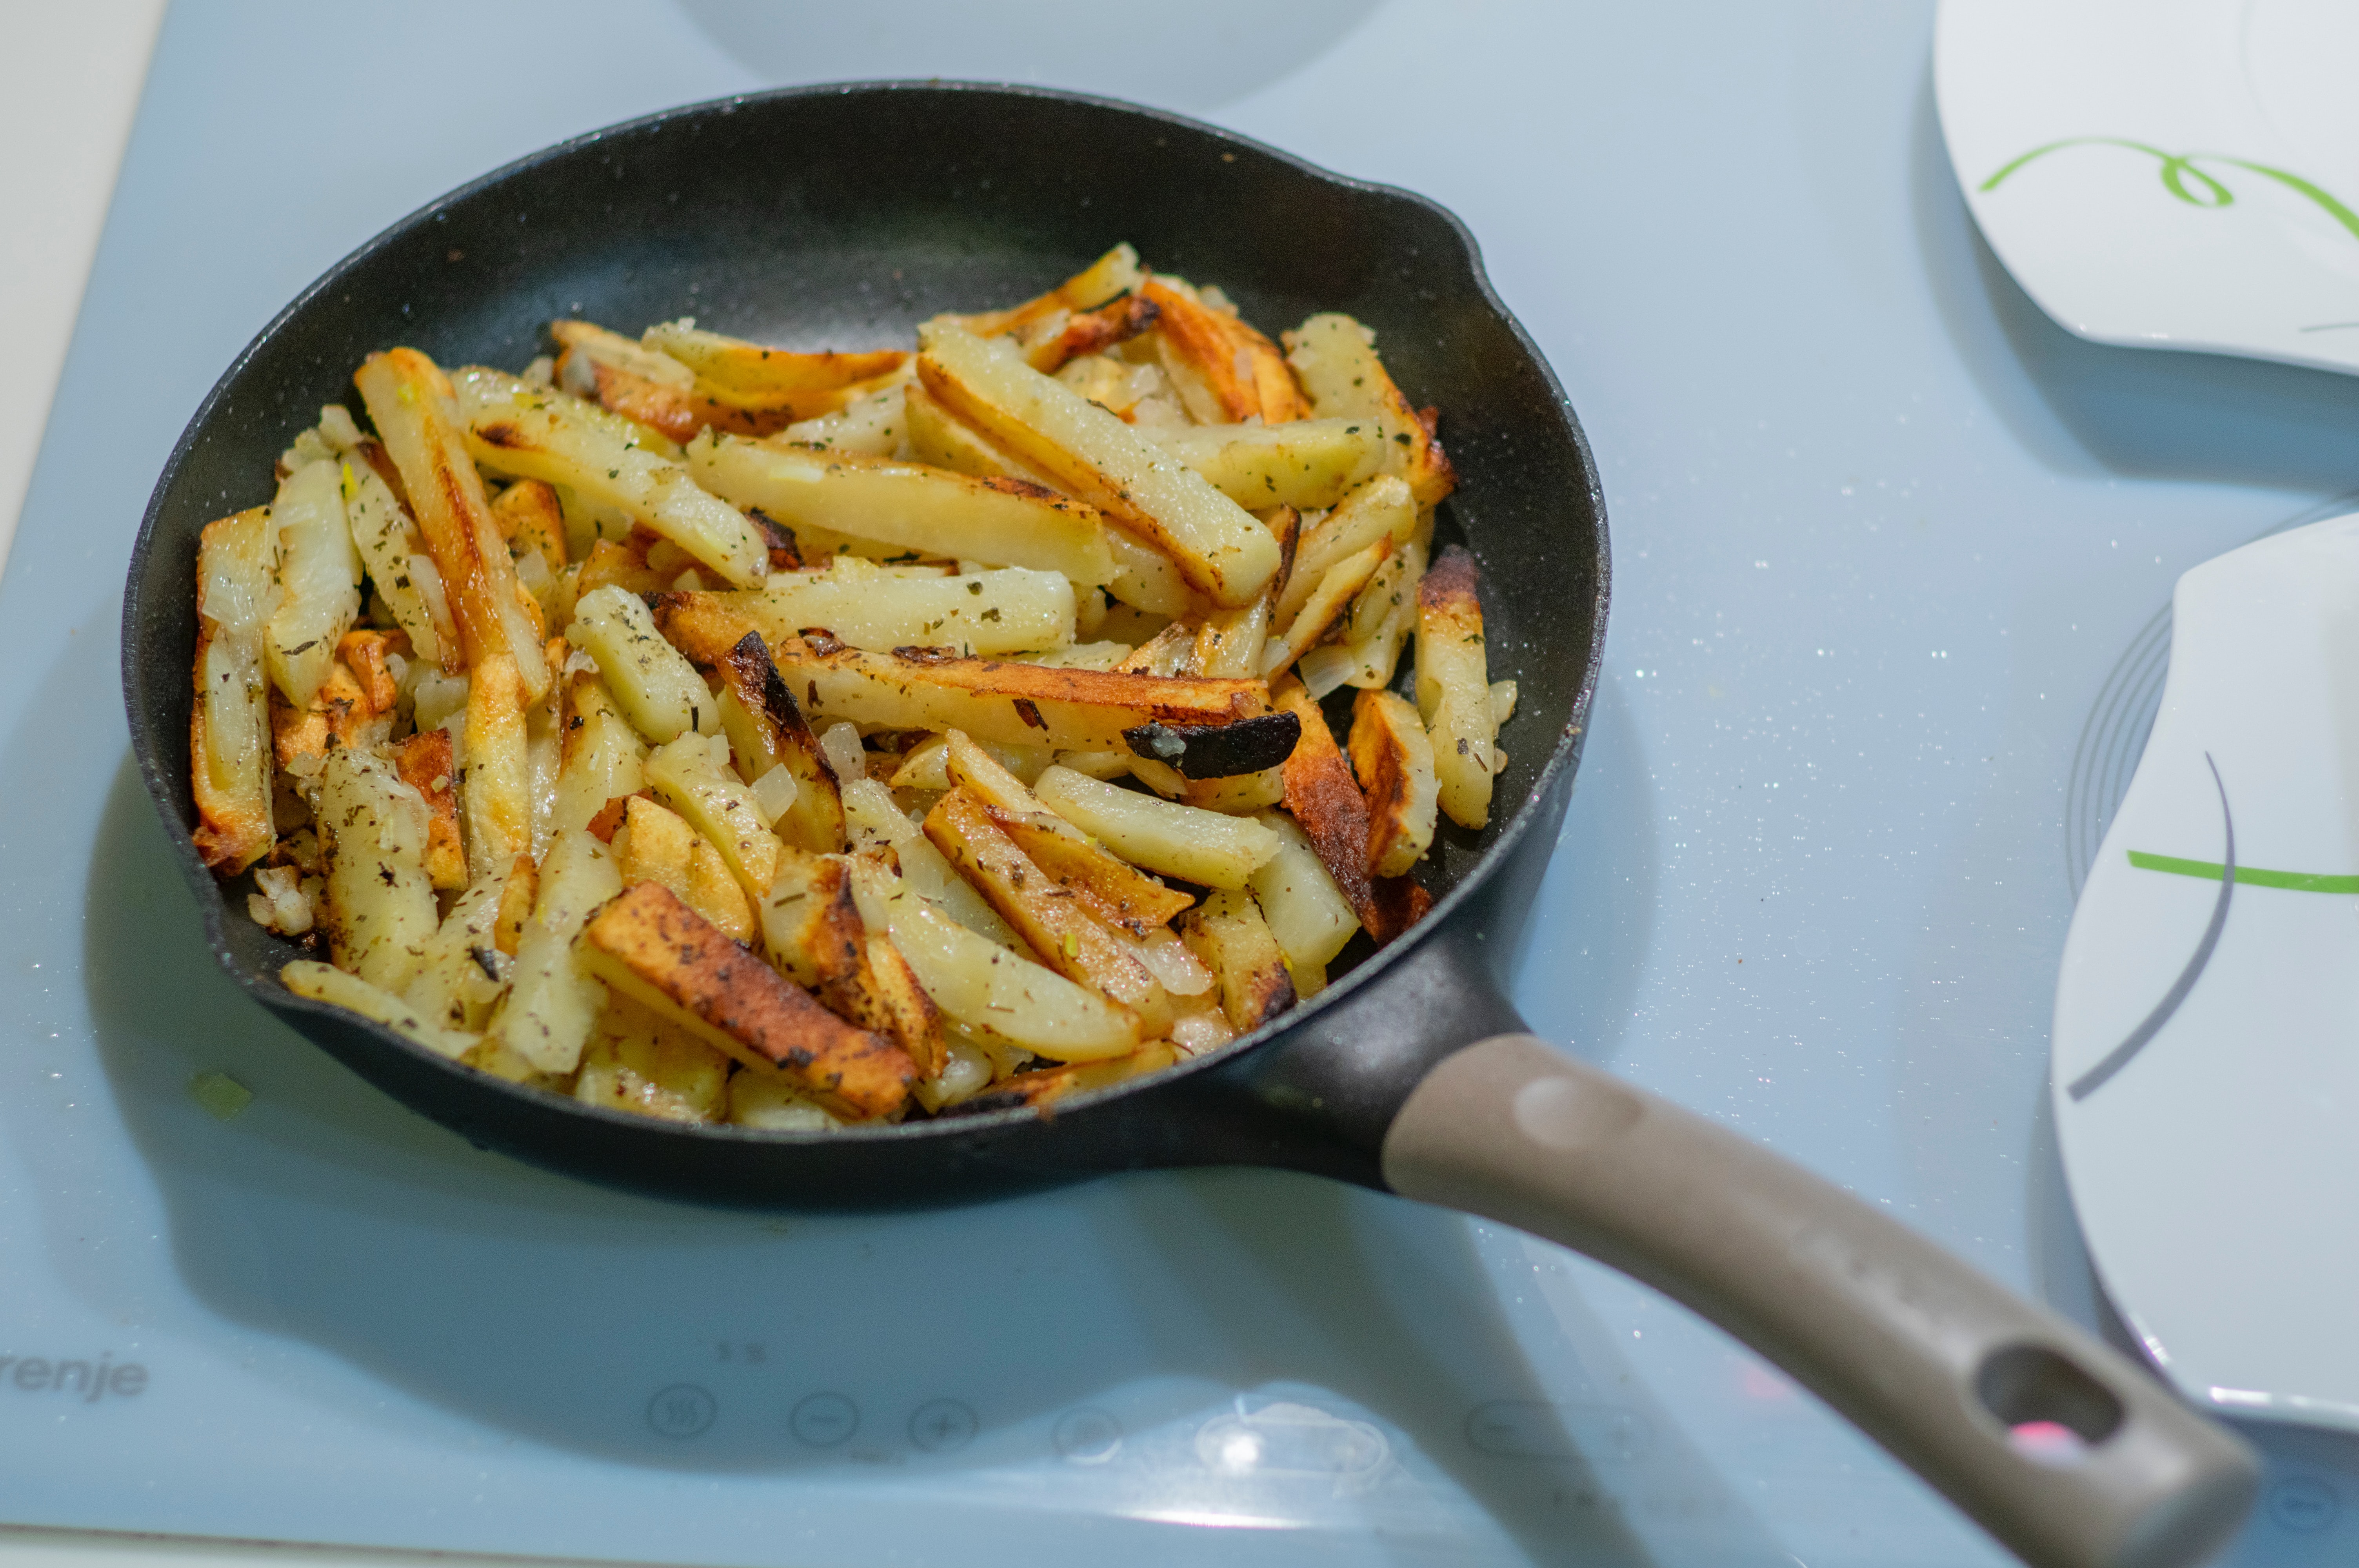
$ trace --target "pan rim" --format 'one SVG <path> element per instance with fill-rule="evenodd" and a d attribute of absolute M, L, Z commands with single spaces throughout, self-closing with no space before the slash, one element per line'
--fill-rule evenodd
<path fill-rule="evenodd" d="M 875 79 L 792 86 L 700 100 L 592 129 L 528 152 L 432 199 L 376 232 L 340 258 L 274 315 L 236 354 L 201 400 L 158 473 L 130 553 L 121 621 L 121 681 L 137 769 L 196 899 L 209 948 L 234 983 L 275 1016 L 324 1018 L 440 1070 L 477 1091 L 508 1095 L 538 1112 L 586 1118 L 646 1137 L 750 1145 L 838 1147 L 979 1138 L 1038 1125 L 1048 1112 L 1027 1106 L 812 1132 L 766 1130 L 726 1124 L 660 1122 L 514 1084 L 439 1054 L 374 1021 L 289 991 L 272 975 L 252 971 L 235 957 L 225 934 L 231 901 L 198 853 L 142 715 L 151 705 L 148 661 L 138 658 L 140 591 L 168 497 L 214 415 L 247 366 L 286 328 L 378 251 L 437 221 L 441 211 L 552 162 L 677 122 L 727 117 L 747 108 L 783 101 L 975 95 L 1074 105 L 1160 124 L 1220 149 L 1248 151 L 1311 179 L 1364 198 L 1411 206 L 1439 220 L 1457 244 L 1476 299 L 1508 332 L 1538 375 L 1584 479 L 1587 502 L 1598 517 L 1592 633 L 1571 708 L 1527 794 L 1494 840 L 1415 926 L 1299 1008 L 1218 1048 L 1147 1076 L 1060 1099 L 1052 1113 L 1059 1121 L 1147 1092 L 1169 1090 L 1270 1047 L 1328 1016 L 1436 939 L 1444 925 L 1524 842 L 1562 771 L 1576 764 L 1601 668 L 1611 584 L 1611 551 L 1601 479 L 1591 447 L 1551 363 L 1492 287 L 1476 238 L 1453 211 L 1419 192 L 1346 176 L 1244 135 L 1170 112 L 1102 95 L 990 81 Z M 165 678 L 183 678 L 184 661 L 172 664 Z"/>

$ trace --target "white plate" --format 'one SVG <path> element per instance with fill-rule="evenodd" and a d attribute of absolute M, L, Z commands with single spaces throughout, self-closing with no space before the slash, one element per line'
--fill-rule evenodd
<path fill-rule="evenodd" d="M 2349 0 L 1942 0 L 1936 26 L 1935 74 L 1940 116 L 1952 165 L 1982 232 L 2013 276 L 2050 317 L 2080 336 L 2108 343 L 2212 351 L 2359 373 L 2359 99 L 2348 73 L 2359 52 L 2359 6 Z"/>
<path fill-rule="evenodd" d="M 2065 948 L 2052 1033 L 2051 1093 L 2064 1164 L 2091 1252 L 2109 1295 L 2156 1360 L 2188 1397 L 2230 1412 L 2359 1429 L 2359 1340 L 2350 1326 L 2359 1280 L 2351 1207 L 2359 1189 L 2359 512 L 2261 540 L 2190 570 L 2176 586 L 2170 668 L 2151 739 L 2081 895 Z"/>

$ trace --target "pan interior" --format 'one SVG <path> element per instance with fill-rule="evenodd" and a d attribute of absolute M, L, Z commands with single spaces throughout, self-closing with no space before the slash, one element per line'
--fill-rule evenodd
<path fill-rule="evenodd" d="M 297 949 L 244 919 L 196 863 L 187 752 L 196 535 L 208 520 L 270 498 L 274 459 L 326 402 L 356 403 L 348 377 L 369 351 L 406 343 L 445 363 L 518 367 L 546 349 L 549 320 L 580 316 L 625 332 L 688 315 L 705 327 L 799 350 L 908 346 L 918 323 L 941 311 L 995 308 L 1038 293 L 1124 240 L 1158 269 L 1223 287 L 1272 336 L 1320 310 L 1344 310 L 1374 328 L 1387 365 L 1414 403 L 1435 406 L 1462 486 L 1439 516 L 1436 545 L 1465 542 L 1480 562 L 1491 675 L 1520 684 L 1490 827 L 1473 833 L 1444 822 L 1420 876 L 1437 896 L 1462 882 L 1517 816 L 1584 702 L 1602 611 L 1603 516 L 1586 451 L 1548 369 L 1490 294 L 1470 241 L 1447 213 L 1418 198 L 1343 180 L 1248 142 L 1167 117 L 1074 97 L 1012 90 L 890 86 L 795 92 L 679 111 L 562 146 L 488 177 L 381 234 L 305 294 L 248 349 L 196 416 L 152 502 L 125 608 L 125 686 L 136 750 L 203 905 L 213 942 L 243 981 L 265 987 Z M 1363 935 L 1337 970 L 1367 956 Z"/>

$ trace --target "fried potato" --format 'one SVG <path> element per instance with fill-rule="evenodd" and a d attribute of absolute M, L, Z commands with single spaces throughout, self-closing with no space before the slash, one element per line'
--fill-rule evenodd
<path fill-rule="evenodd" d="M 644 763 L 648 749 L 614 699 L 601 676 L 585 669 L 571 676 L 567 683 L 551 824 L 555 835 L 584 829 L 614 800 L 638 793 L 645 786 Z"/>
<path fill-rule="evenodd" d="M 1024 938 L 1047 967 L 1110 998 L 1138 1014 L 1142 1033 L 1157 1036 L 1169 1024 L 1172 1008 L 1164 987 L 1073 892 L 1049 877 L 991 821 L 987 808 L 971 792 L 955 787 L 938 801 L 922 825 L 929 839 Z"/>
<path fill-rule="evenodd" d="M 1059 573 L 1086 587 L 1108 582 L 1116 575 L 1098 509 L 1016 479 L 978 479 L 946 468 L 710 435 L 688 448 L 688 467 L 699 483 L 736 505 L 758 509 L 809 541 L 864 540 L 896 550 Z"/>
<path fill-rule="evenodd" d="M 318 813 L 326 860 L 323 924 L 335 966 L 391 992 L 402 990 L 439 923 L 436 900 L 425 863 L 429 811 L 419 793 L 401 781 L 390 764 L 366 752 L 337 751 L 330 754 L 321 774 Z"/>
<path fill-rule="evenodd" d="M 777 574 L 765 589 L 711 595 L 721 609 L 743 616 L 772 643 L 794 637 L 806 628 L 821 628 L 847 645 L 881 653 L 906 646 L 943 647 L 969 655 L 1002 655 L 1071 644 L 1074 633 L 1074 590 L 1070 581 L 1059 574 L 1013 568 L 932 578 L 892 576 L 856 568 L 848 571 Z"/>
<path fill-rule="evenodd" d="M 1266 710 L 1261 681 L 1182 679 L 956 657 L 915 648 L 879 654 L 804 638 L 770 645 L 780 672 L 815 724 L 843 720 L 867 727 L 941 730 L 957 728 L 988 743 L 1079 751 L 1128 751 L 1125 731 L 1150 723 L 1218 726 L 1253 718 Z"/>
<path fill-rule="evenodd" d="M 1126 1054 L 1140 1044 L 1136 1013 L 973 932 L 883 867 L 862 859 L 852 866 L 855 896 L 868 929 L 885 931 L 945 1017 L 982 1039 L 1006 1043 L 1059 1061 L 1092 1061 Z"/>
<path fill-rule="evenodd" d="M 450 1030 L 480 1034 L 495 1001 L 508 983 L 513 961 L 497 950 L 495 926 L 513 867 L 504 866 L 473 882 L 444 915 L 433 935 L 423 944 L 414 968 L 401 989 L 402 1000 L 430 1022 Z"/>
<path fill-rule="evenodd" d="M 562 508 L 553 487 L 538 480 L 520 480 L 507 486 L 493 502 L 494 518 L 511 545 L 512 554 L 524 549 L 538 550 L 552 571 L 566 567 L 569 558 Z"/>
<path fill-rule="evenodd" d="M 899 375 L 847 403 L 841 410 L 789 425 L 772 438 L 773 444 L 837 456 L 864 456 L 881 459 L 902 459 L 909 457 L 905 397 L 906 386 L 915 384 Z"/>
<path fill-rule="evenodd" d="M 840 785 L 815 736 L 773 662 L 760 633 L 750 630 L 713 663 L 721 680 L 720 716 L 742 773 L 751 773 L 755 784 L 772 770 L 783 770 L 795 784 L 792 801 L 783 813 L 771 818 L 773 829 L 787 845 L 810 852 L 832 852 L 844 848 L 845 823 Z"/>
<path fill-rule="evenodd" d="M 967 329 L 977 335 L 989 336 L 1016 331 L 1057 312 L 1094 311 L 1139 288 L 1146 277 L 1135 250 L 1127 243 L 1114 246 L 1090 265 L 1046 293 L 1014 308 L 961 317 Z"/>
<path fill-rule="evenodd" d="M 1504 727 L 1515 711 L 1518 692 L 1518 683 L 1512 678 L 1493 682 L 1490 687 L 1492 713 L 1495 729 Z"/>
<path fill-rule="evenodd" d="M 484 658 L 473 672 L 465 712 L 463 767 L 460 800 L 472 883 L 510 866 L 516 857 L 532 849 L 531 783 L 527 753 L 524 686 L 514 660 L 504 654 Z"/>
<path fill-rule="evenodd" d="M 1430 849 L 1436 825 L 1438 789 L 1432 744 L 1414 707 L 1390 691 L 1362 690 L 1355 698 L 1349 744 L 1350 762 L 1368 804 L 1368 865 L 1370 875 L 1384 878 L 1403 877 Z"/>
<path fill-rule="evenodd" d="M 734 410 L 717 407 L 697 395 L 696 376 L 688 367 L 626 337 L 585 321 L 561 320 L 550 323 L 550 335 L 561 347 L 553 367 L 554 384 L 560 389 L 651 429 L 672 442 L 684 442 L 710 423 L 725 421 L 724 427 L 753 429 L 754 426 Z M 770 427 L 787 423 L 782 417 Z"/>
<path fill-rule="evenodd" d="M 1061 765 L 1044 772 L 1033 791 L 1046 807 L 1095 838 L 1123 859 L 1138 867 L 1210 887 L 1243 888 L 1256 870 L 1277 853 L 1281 846 L 1275 833 L 1261 822 L 1165 801 L 1094 780 Z"/>
<path fill-rule="evenodd" d="M 1243 507 L 1257 511 L 1286 504 L 1308 510 L 1334 507 L 1350 492 L 1378 472 L 1385 455 L 1380 424 L 1373 418 L 1302 419 L 1281 425 L 1218 424 L 1153 431 L 1153 439 L 1161 449 L 1183 462 Z"/>
<path fill-rule="evenodd" d="M 407 634 L 415 656 L 453 669 L 460 667 L 462 652 L 439 575 L 416 525 L 391 486 L 365 457 L 347 456 L 338 462 L 348 526 L 372 586 Z M 382 454 L 382 448 L 371 441 L 366 447 Z"/>
<path fill-rule="evenodd" d="M 265 660 L 274 684 L 294 708 L 309 708 L 336 663 L 336 647 L 359 613 L 362 568 L 345 512 L 339 461 L 322 459 L 298 469 L 281 484 L 269 513 L 280 597 L 263 630 Z"/>
<path fill-rule="evenodd" d="M 617 990 L 756 1070 L 782 1072 L 834 1113 L 864 1119 L 896 1114 L 903 1108 L 917 1074 L 909 1057 L 897 1045 L 840 1019 L 713 927 L 657 882 L 629 888 L 593 914 L 582 934 L 593 972 Z"/>
<path fill-rule="evenodd" d="M 1297 1000 L 1285 957 L 1252 893 L 1240 890 L 1216 890 L 1181 922 L 1181 937 L 1217 976 L 1222 1009 L 1231 1025 L 1240 1033 L 1250 1032 L 1291 1009 Z"/>
<path fill-rule="evenodd" d="M 1212 307 L 1178 280 L 1149 276 L 1142 285 L 1141 295 L 1159 312 L 1154 329 L 1163 368 L 1178 387 L 1191 416 L 1205 426 L 1257 418 L 1270 427 L 1308 416 L 1310 407 L 1276 345 L 1235 315 Z"/>
<path fill-rule="evenodd" d="M 1159 309 L 1153 302 L 1137 294 L 1123 296 L 1096 309 L 1057 312 L 1010 333 L 1020 345 L 1027 362 L 1034 369 L 1051 375 L 1077 357 L 1099 355 L 1152 328 L 1159 319 Z"/>
<path fill-rule="evenodd" d="M 1182 570 L 1159 550 L 1118 527 L 1108 527 L 1107 541 L 1115 569 L 1104 591 L 1116 601 L 1156 616 L 1175 617 L 1188 613 L 1196 600 Z"/>
<path fill-rule="evenodd" d="M 570 643 L 591 655 L 617 706 L 642 735 L 658 743 L 668 742 L 685 733 L 719 734 L 722 727 L 717 702 L 695 668 L 661 634 L 645 601 L 612 584 L 582 596 L 565 634 Z"/>
<path fill-rule="evenodd" d="M 549 675 L 538 655 L 542 640 L 490 509 L 482 478 L 468 455 L 467 433 L 450 379 L 425 355 L 405 348 L 370 355 L 353 379 L 401 481 L 435 567 L 470 669 L 493 654 L 504 654 L 515 660 L 528 697 L 537 699 L 548 689 Z"/>
<path fill-rule="evenodd" d="M 734 1125 L 777 1132 L 826 1132 L 843 1124 L 782 1076 L 743 1071 L 732 1076 L 728 1082 L 726 1120 Z M 917 1090 L 922 1096 L 923 1084 Z"/>
<path fill-rule="evenodd" d="M 843 801 L 853 841 L 863 847 L 890 848 L 898 862 L 901 875 L 913 890 L 942 909 L 950 918 L 1002 947 L 1020 952 L 1025 942 L 951 866 L 895 800 L 890 789 L 879 781 L 862 777 L 844 785 Z"/>
<path fill-rule="evenodd" d="M 1099 918 L 1144 938 L 1191 904 L 1190 898 L 1107 852 L 1085 833 L 1043 806 L 1022 779 L 961 731 L 948 733 L 944 752 L 945 787 L 962 788 L 982 802 L 992 823 L 1018 847 L 1043 873 L 1081 899 Z"/>
<path fill-rule="evenodd" d="M 592 912 L 624 890 L 613 852 L 590 835 L 578 829 L 557 833 L 539 866 L 533 905 L 516 940 L 512 983 L 488 1031 L 508 1050 L 538 1071 L 559 1074 L 573 1071 L 608 995 L 605 986 L 592 973 L 576 940 Z"/>
<path fill-rule="evenodd" d="M 716 848 L 749 902 L 758 902 L 768 889 L 786 850 L 751 800 L 749 786 L 729 767 L 725 741 L 715 742 L 700 736 L 684 735 L 651 752 L 644 766 L 647 786 L 658 800 L 681 816 Z"/>
<path fill-rule="evenodd" d="M 691 318 L 649 327 L 642 339 L 645 347 L 688 369 L 696 398 L 712 415 L 729 410 L 775 428 L 837 411 L 852 399 L 873 389 L 873 384 L 903 369 L 911 356 L 906 351 L 799 352 L 766 347 L 696 328 Z"/>
<path fill-rule="evenodd" d="M 1022 1108 L 1040 1109 L 1076 1095 L 1100 1089 L 1164 1070 L 1180 1059 L 1183 1053 L 1170 1041 L 1155 1041 L 1119 1057 L 1027 1073 L 999 1081 L 973 1102 L 988 1108 Z"/>
<path fill-rule="evenodd" d="M 455 1060 L 477 1044 L 477 1037 L 438 1027 L 392 992 L 332 965 L 299 958 L 283 967 L 278 979 L 288 990 L 299 996 L 337 1006 L 384 1024 L 436 1054 Z"/>
<path fill-rule="evenodd" d="M 1472 556 L 1453 546 L 1444 550 L 1419 585 L 1417 643 L 1417 706 L 1431 738 L 1440 810 L 1463 827 L 1481 828 L 1487 822 L 1493 789 L 1496 728 L 1490 696 L 1482 609 L 1476 592 L 1477 571 Z"/>
<path fill-rule="evenodd" d="M 206 863 L 225 875 L 244 870 L 269 851 L 276 839 L 272 806 L 272 740 L 263 635 L 275 604 L 269 509 L 257 508 L 207 524 L 201 535 L 197 573 L 199 631 L 193 675 L 195 696 L 191 723 L 191 782 L 199 816 L 194 840 Z"/>
<path fill-rule="evenodd" d="M 1357 554 L 1344 558 L 1329 568 L 1282 633 L 1265 646 L 1263 660 L 1265 678 L 1275 679 L 1334 629 L 1352 603 L 1374 578 L 1393 548 L 1388 539 L 1380 538 Z"/>
<path fill-rule="evenodd" d="M 1414 534 L 1418 515 L 1408 485 L 1388 474 L 1365 482 L 1300 537 L 1288 583 L 1273 609 L 1274 623 L 1283 626 L 1291 622 L 1335 566 L 1364 551 L 1372 544 L 1387 539 L 1396 547 L 1406 544 Z"/>
<path fill-rule="evenodd" d="M 1288 678 L 1273 688 L 1273 700 L 1300 718 L 1300 740 L 1282 767 L 1285 807 L 1308 838 L 1322 866 L 1345 897 L 1359 923 L 1375 933 L 1379 925 L 1369 874 L 1370 826 L 1367 804 L 1321 709 L 1299 681 Z"/>
<path fill-rule="evenodd" d="M 1297 330 L 1284 334 L 1288 362 L 1310 402 L 1311 412 L 1319 417 L 1375 418 L 1381 426 L 1386 455 L 1384 470 L 1408 481 L 1420 509 L 1431 507 L 1455 489 L 1456 477 L 1430 424 L 1408 403 L 1377 357 L 1374 332 L 1347 315 L 1324 313 L 1309 318 Z"/>
<path fill-rule="evenodd" d="M 748 940 L 756 929 L 754 908 L 719 852 L 686 818 L 645 796 L 633 796 L 626 802 L 623 822 L 614 835 L 612 846 L 621 880 L 626 886 L 651 881 L 668 888 L 701 916 L 734 940 Z"/>
<path fill-rule="evenodd" d="M 596 406 L 480 366 L 461 370 L 454 382 L 468 449 L 484 467 L 501 474 L 568 487 L 587 499 L 617 508 L 736 587 L 758 587 L 768 574 L 768 544 L 758 529 L 730 504 L 702 490 L 681 463 L 646 430 L 606 416 Z"/>
<path fill-rule="evenodd" d="M 762 928 L 773 962 L 841 1016 L 897 1043 L 908 1054 L 922 1077 L 940 1073 L 947 1051 L 940 1012 L 885 932 L 870 932 L 861 918 L 853 892 L 848 857 L 796 854 L 788 856 L 761 909 Z"/>
<path fill-rule="evenodd" d="M 1277 571 L 1279 549 L 1265 527 L 1191 470 L 1163 454 L 1133 428 L 1056 380 L 1033 371 L 1012 351 L 1003 350 L 945 319 L 921 327 L 919 376 L 932 397 L 997 446 L 1065 492 L 1134 531 L 1171 559 L 1193 588 L 1226 607 L 1247 604 Z"/>
<path fill-rule="evenodd" d="M 1009 480 L 1038 485 L 1040 478 L 998 450 L 974 430 L 953 416 L 914 381 L 903 390 L 908 441 L 916 462 L 982 480 Z"/>
<path fill-rule="evenodd" d="M 1192 672 L 1214 678 L 1237 678 L 1259 674 L 1270 622 L 1271 598 L 1266 591 L 1248 605 L 1235 610 L 1215 611 L 1205 618 L 1197 631 L 1190 661 Z"/>
<path fill-rule="evenodd" d="M 576 1101 L 666 1120 L 696 1123 L 718 1121 L 727 1108 L 731 1077 L 728 1055 L 651 1009 L 619 1000 L 610 1005 L 582 1055 L 572 1094 Z"/>
<path fill-rule="evenodd" d="M 1253 873 L 1249 884 L 1302 994 L 1312 994 L 1303 984 L 1306 975 L 1314 975 L 1322 986 L 1324 967 L 1342 950 L 1360 924 L 1350 901 L 1331 877 L 1301 826 L 1282 812 L 1271 811 L 1256 819 L 1280 840 L 1277 852 Z"/>
<path fill-rule="evenodd" d="M 1417 618 L 1417 589 L 1427 568 L 1426 545 L 1415 538 L 1390 556 L 1355 599 L 1339 634 L 1343 641 L 1342 683 L 1364 689 L 1385 689 L 1392 684 L 1401 650 L 1415 629 Z"/>
<path fill-rule="evenodd" d="M 457 784 L 451 733 L 438 725 L 414 733 L 392 748 L 391 758 L 400 780 L 418 792 L 429 810 L 424 860 L 431 885 L 438 891 L 463 889 L 468 881 L 467 858 L 459 826 Z"/>

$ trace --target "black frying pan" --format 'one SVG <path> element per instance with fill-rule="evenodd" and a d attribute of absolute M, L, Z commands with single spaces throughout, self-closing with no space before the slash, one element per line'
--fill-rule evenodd
<path fill-rule="evenodd" d="M 1237 1162 L 1307 1170 L 1498 1218 L 1594 1254 L 1686 1302 L 1788 1368 L 2032 1562 L 2078 1565 L 2185 1563 L 2209 1552 L 2243 1517 L 2256 1482 L 2248 1452 L 2074 1326 L 2014 1298 L 1906 1228 L 1754 1145 L 1538 1044 L 1503 997 L 1498 968 L 1530 903 L 1569 798 L 1603 643 L 1609 556 L 1597 470 L 1550 370 L 1486 285 L 1472 239 L 1450 213 L 1413 195 L 1344 180 L 1245 140 L 1172 117 L 1063 94 L 944 83 L 793 90 L 678 110 L 584 137 L 511 165 L 400 222 L 332 269 L 266 329 L 208 395 L 170 459 L 144 520 L 126 585 L 122 665 L 133 746 L 225 968 L 254 997 L 374 1084 L 478 1143 L 593 1180 L 710 1203 L 810 1207 L 955 1203 L 1107 1170 Z M 1491 826 L 1478 835 L 1444 826 L 1424 874 L 1440 900 L 1429 919 L 1379 955 L 1364 950 L 1324 995 L 1254 1036 L 1161 1076 L 1057 1106 L 806 1136 L 680 1126 L 583 1107 L 473 1073 L 349 1013 L 295 998 L 275 978 L 297 949 L 255 927 L 201 865 L 191 841 L 189 733 L 196 535 L 205 521 L 268 498 L 272 460 L 374 349 L 408 343 L 445 362 L 521 366 L 553 318 L 580 315 L 627 330 L 672 316 L 795 347 L 898 345 L 925 317 L 1026 298 L 1124 239 L 1157 266 L 1223 285 L 1266 329 L 1341 308 L 1376 327 L 1387 362 L 1417 402 L 1439 404 L 1462 487 L 1439 524 L 1481 561 L 1492 673 L 1521 683 Z M 2079 1450 L 2042 1460 L 2019 1428 Z"/>

